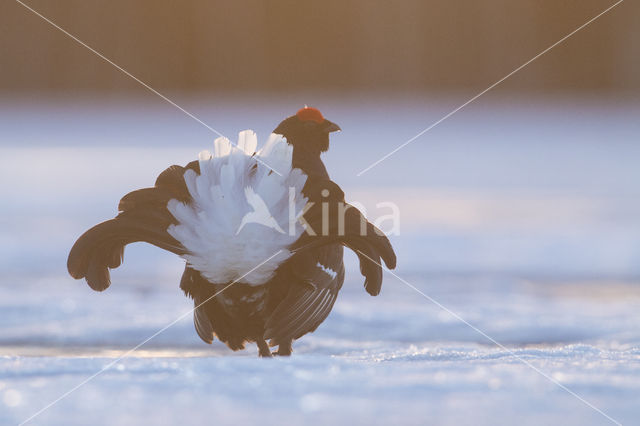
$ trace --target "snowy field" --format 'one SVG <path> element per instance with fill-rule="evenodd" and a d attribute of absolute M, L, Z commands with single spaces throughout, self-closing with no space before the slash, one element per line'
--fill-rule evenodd
<path fill-rule="evenodd" d="M 261 141 L 275 125 L 305 102 L 318 107 L 344 130 L 334 137 L 326 161 L 331 176 L 343 187 L 349 200 L 362 202 L 373 219 L 389 212 L 375 204 L 390 201 L 400 207 L 400 234 L 390 236 L 398 255 L 398 269 L 385 276 L 382 293 L 374 299 L 365 293 L 353 256 L 349 255 L 347 280 L 332 314 L 316 332 L 294 343 L 294 355 L 288 359 L 258 360 L 255 346 L 234 354 L 221 344 L 205 345 L 196 335 L 189 312 L 193 304 L 177 289 L 183 263 L 179 259 L 154 248 L 136 244 L 127 249 L 124 266 L 112 272 L 113 287 L 101 294 L 66 276 L 66 253 L 85 229 L 115 215 L 118 199 L 129 190 L 151 185 L 158 173 L 171 164 L 184 164 L 209 147 L 215 135 L 193 120 L 150 96 L 141 100 L 70 101 L 4 100 L 0 105 L 0 203 L 0 424 L 19 424 L 105 367 L 109 368 L 28 422 L 35 425 L 194 424 L 570 424 L 640 424 L 640 121 L 640 105 L 624 101 L 588 99 L 522 100 L 516 104 L 488 96 L 474 103 L 359 178 L 356 174 L 466 100 L 465 95 L 430 100 L 354 98 L 341 102 L 298 96 L 271 103 L 254 99 L 247 102 L 173 98 L 215 129 L 234 138 L 238 131 L 253 127 Z M 183 318 L 117 363 L 119 357 L 181 316 Z"/>

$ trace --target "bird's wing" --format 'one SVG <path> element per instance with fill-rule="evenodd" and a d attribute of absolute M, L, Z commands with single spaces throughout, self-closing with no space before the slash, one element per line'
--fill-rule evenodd
<path fill-rule="evenodd" d="M 194 325 L 199 336 L 206 343 L 212 343 L 215 337 L 226 344 L 233 350 L 243 349 L 246 341 L 247 332 L 242 323 L 237 321 L 224 310 L 216 301 L 215 297 L 221 290 L 202 277 L 200 273 L 187 265 L 182 276 L 180 287 L 188 297 L 192 298 L 194 303 L 194 309 L 193 313 Z"/>
<path fill-rule="evenodd" d="M 307 333 L 315 330 L 328 316 L 334 304 L 344 279 L 343 250 L 341 245 L 336 244 L 325 246 L 310 250 L 295 256 L 290 260 L 282 273 L 277 276 L 276 280 L 282 280 L 283 285 L 288 283 L 286 296 L 270 316 L 266 324 L 264 338 L 270 339 L 272 345 L 284 343 L 292 339 L 296 339 Z"/>
<path fill-rule="evenodd" d="M 184 167 L 174 165 L 165 170 L 157 179 L 154 187 L 141 189 L 125 195 L 120 202 L 118 216 L 95 226 L 84 233 L 76 242 L 70 252 L 67 263 L 68 270 L 71 276 L 77 279 L 85 278 L 91 288 L 101 292 L 110 286 L 109 268 L 117 268 L 122 262 L 125 245 L 135 242 L 146 242 L 179 255 L 187 252 L 181 243 L 167 233 L 167 228 L 176 221 L 167 208 L 168 201 L 172 199 L 187 202 L 190 198 L 184 179 L 184 173 L 189 168 L 199 173 L 198 162 L 193 162 Z"/>
<path fill-rule="evenodd" d="M 287 287 L 287 291 L 282 302 L 277 306 L 267 321 L 264 337 L 271 340 L 272 344 L 286 343 L 290 339 L 296 339 L 316 329 L 330 313 L 344 280 L 343 246 L 350 248 L 358 255 L 361 271 L 365 278 L 365 289 L 372 295 L 378 295 L 381 289 L 382 277 L 381 257 L 389 268 L 395 268 L 396 258 L 392 247 L 386 236 L 366 219 L 358 209 L 345 203 L 343 193 L 339 186 L 328 180 L 309 178 L 303 190 L 305 196 L 314 204 L 305 212 L 304 219 L 316 235 L 306 233 L 289 248 L 294 254 L 281 266 L 274 280 L 274 285 Z M 329 218 L 324 217 L 328 211 Z"/>
<path fill-rule="evenodd" d="M 194 309 L 193 313 L 194 325 L 198 335 L 205 343 L 212 344 L 214 337 L 214 331 L 211 323 L 206 313 L 206 309 L 203 303 L 208 299 L 200 294 L 197 281 L 200 273 L 186 266 L 181 279 L 180 287 L 185 293 L 185 295 L 190 296 L 194 301 Z"/>
<path fill-rule="evenodd" d="M 305 195 L 311 200 L 318 201 L 305 213 L 304 218 L 317 235 L 313 236 L 305 232 L 290 248 L 294 253 L 304 251 L 331 244 L 341 244 L 355 252 L 359 259 L 361 273 L 365 278 L 364 286 L 367 292 L 372 295 L 378 295 L 381 289 L 382 279 L 381 258 L 389 269 L 394 269 L 396 265 L 396 255 L 388 239 L 382 231 L 369 222 L 363 214 L 355 207 L 345 202 L 343 193 L 336 183 L 326 180 L 309 180 L 305 188 Z M 323 220 L 323 211 L 328 211 L 329 218 Z M 321 207 L 323 203 L 328 203 L 328 209 Z M 329 225 L 323 230 L 323 223 Z M 329 196 L 322 195 L 329 191 Z"/>

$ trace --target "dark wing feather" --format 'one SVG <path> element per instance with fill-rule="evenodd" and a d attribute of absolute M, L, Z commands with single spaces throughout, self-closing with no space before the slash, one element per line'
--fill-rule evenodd
<path fill-rule="evenodd" d="M 207 300 L 202 298 L 198 291 L 198 272 L 186 266 L 180 282 L 180 288 L 184 291 L 186 295 L 192 297 L 194 301 L 194 311 L 193 313 L 194 325 L 198 335 L 205 343 L 212 344 L 214 337 L 214 331 L 211 323 L 206 313 L 206 310 L 202 303 Z"/>
<path fill-rule="evenodd" d="M 125 245 L 135 242 L 146 242 L 177 254 L 185 254 L 185 248 L 176 240 L 167 233 L 167 229 L 175 220 L 166 207 L 170 198 L 186 202 L 190 197 L 183 178 L 185 170 L 189 168 L 199 172 L 198 162 L 192 162 L 187 167 L 171 166 L 158 177 L 155 187 L 134 191 L 124 196 L 120 202 L 119 208 L 120 212 L 117 217 L 97 225 L 85 232 L 76 242 L 70 252 L 67 263 L 68 270 L 71 276 L 77 279 L 85 278 L 90 287 L 98 291 L 104 290 L 110 286 L 109 268 L 117 268 L 122 262 Z"/>
<path fill-rule="evenodd" d="M 273 316 L 267 324 L 264 339 L 271 339 L 275 342 L 286 342 L 287 340 L 296 339 L 307 333 L 315 330 L 319 324 L 323 322 L 328 315 L 337 297 L 337 293 L 328 288 L 315 290 L 311 290 L 303 287 L 294 287 L 281 304 L 279 309 L 275 311 Z"/>
<path fill-rule="evenodd" d="M 396 265 L 396 256 L 390 242 L 383 232 L 369 222 L 358 209 L 344 201 L 343 193 L 335 183 L 325 180 L 310 180 L 305 187 L 306 195 L 317 203 L 305 213 L 304 218 L 317 235 L 313 236 L 306 233 L 291 246 L 290 250 L 297 252 L 302 252 L 331 244 L 342 244 L 355 252 L 359 259 L 361 272 L 365 278 L 365 290 L 372 295 L 380 294 L 382 280 L 382 269 L 381 264 L 383 260 L 389 269 L 394 269 Z M 328 226 L 323 227 L 323 212 L 321 204 L 328 204 L 329 219 L 324 221 Z M 320 192 L 328 188 L 330 196 L 325 198 Z"/>
<path fill-rule="evenodd" d="M 206 314 L 204 307 L 198 305 L 198 302 L 194 300 L 194 325 L 198 335 L 206 343 L 211 344 L 213 343 L 214 333 L 212 326 Z"/>
<path fill-rule="evenodd" d="M 233 350 L 243 349 L 248 337 L 257 334 L 248 332 L 244 326 L 224 310 L 215 297 L 220 292 L 219 288 L 204 279 L 198 271 L 186 266 L 181 280 L 180 287 L 188 297 L 192 298 L 194 302 L 194 325 L 199 336 L 205 343 L 212 343 L 215 337 L 226 344 Z"/>
<path fill-rule="evenodd" d="M 290 283 L 288 293 L 269 318 L 265 327 L 264 339 L 271 339 L 274 344 L 298 338 L 307 333 L 314 331 L 328 316 L 335 302 L 344 279 L 343 251 L 341 245 L 328 245 L 293 257 L 284 267 L 285 271 L 280 278 Z M 337 272 L 333 277 L 318 266 L 319 263 Z"/>

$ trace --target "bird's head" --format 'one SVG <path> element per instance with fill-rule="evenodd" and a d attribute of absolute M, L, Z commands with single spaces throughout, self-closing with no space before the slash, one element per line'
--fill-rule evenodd
<path fill-rule="evenodd" d="M 339 126 L 323 117 L 322 113 L 316 108 L 305 106 L 294 115 L 285 119 L 274 129 L 273 133 L 283 135 L 287 140 L 287 142 L 295 147 L 299 147 L 312 152 L 324 152 L 328 150 L 329 146 L 329 133 L 341 130 Z"/>

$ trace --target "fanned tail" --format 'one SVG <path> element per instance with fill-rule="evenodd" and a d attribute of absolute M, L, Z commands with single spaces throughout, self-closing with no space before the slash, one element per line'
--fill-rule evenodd
<path fill-rule="evenodd" d="M 161 217 L 157 212 L 141 210 L 132 214 L 128 212 L 122 213 L 115 218 L 97 225 L 86 232 L 77 240 L 70 252 L 67 263 L 68 271 L 72 277 L 78 279 L 85 278 L 90 287 L 97 291 L 102 291 L 110 286 L 110 277 L 109 268 L 114 269 L 122 264 L 125 245 L 135 242 L 146 242 L 174 253 L 181 254 L 185 251 L 183 246 L 165 231 L 170 223 L 169 217 Z"/>
<path fill-rule="evenodd" d="M 96 291 L 102 291 L 110 286 L 110 276 L 109 269 L 117 268 L 122 263 L 125 245 L 136 242 L 146 242 L 168 251 L 181 255 L 187 251 L 182 244 L 167 233 L 167 228 L 176 221 L 166 207 L 169 199 L 187 200 L 189 195 L 184 182 L 183 176 L 186 169 L 197 169 L 197 161 L 185 167 L 171 166 L 158 177 L 155 187 L 138 190 L 127 194 L 121 201 L 119 207 L 120 213 L 117 217 L 99 224 L 85 232 L 76 242 L 70 252 L 67 263 L 69 274 L 76 279 L 85 278 L 89 286 Z"/>

